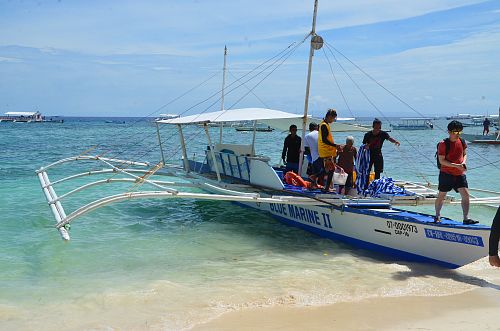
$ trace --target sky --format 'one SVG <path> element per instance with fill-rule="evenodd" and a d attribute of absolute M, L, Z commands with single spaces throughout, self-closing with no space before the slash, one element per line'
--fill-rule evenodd
<path fill-rule="evenodd" d="M 311 29 L 314 0 L 273 0 L 97 1 L 0 0 L 0 112 L 37 110 L 46 115 L 79 116 L 153 116 L 159 113 L 189 114 L 220 110 L 224 45 L 228 47 L 225 108 L 264 107 L 297 113 L 303 112 L 309 49 L 309 41 L 302 42 Z M 318 5 L 317 32 L 326 42 L 314 55 L 309 108 L 311 113 L 320 116 L 327 108 L 336 108 L 341 116 L 441 116 L 460 113 L 496 114 L 500 105 L 500 1 L 460 0 L 355 0 L 347 1 L 320 0 Z M 290 45 L 291 53 L 282 53 Z M 185 97 L 177 98 L 192 89 Z"/>

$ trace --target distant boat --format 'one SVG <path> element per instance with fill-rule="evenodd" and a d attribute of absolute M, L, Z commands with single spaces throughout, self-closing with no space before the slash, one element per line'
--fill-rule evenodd
<path fill-rule="evenodd" d="M 255 131 L 260 132 L 271 132 L 275 129 L 269 126 L 256 126 L 255 129 Z M 254 127 L 252 126 L 236 126 L 235 129 L 237 131 L 254 131 Z"/>
<path fill-rule="evenodd" d="M 0 122 L 23 123 L 38 123 L 47 122 L 58 123 L 62 123 L 65 121 L 58 116 L 52 116 L 48 118 L 48 119 L 39 112 L 35 111 L 36 112 L 7 112 L 2 116 L 0 116 Z"/>
<path fill-rule="evenodd" d="M 446 117 L 447 120 L 458 120 L 471 119 L 474 117 L 470 114 L 456 114 L 458 115 L 454 115 Z"/>
<path fill-rule="evenodd" d="M 112 124 L 124 124 L 127 122 L 120 120 L 106 120 L 105 123 Z"/>
<path fill-rule="evenodd" d="M 433 123 L 431 122 L 432 118 L 401 118 L 400 123 L 396 124 L 391 124 L 392 129 L 397 130 L 422 130 L 433 129 Z"/>
<path fill-rule="evenodd" d="M 180 117 L 180 115 L 174 114 L 159 114 L 159 117 L 155 119 L 155 121 L 164 120 L 172 119 Z"/>
<path fill-rule="evenodd" d="M 42 122 L 45 120 L 40 112 L 36 111 L 37 112 L 6 112 L 3 117 L 2 115 L 0 118 L 0 122 L 12 122 L 23 123 L 38 122 Z"/>

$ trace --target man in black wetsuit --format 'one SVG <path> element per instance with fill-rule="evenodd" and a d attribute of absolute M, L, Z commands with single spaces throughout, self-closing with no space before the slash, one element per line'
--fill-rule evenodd
<path fill-rule="evenodd" d="M 363 141 L 363 144 L 365 144 L 365 148 L 370 150 L 370 163 L 369 170 L 371 171 L 372 166 L 374 166 L 375 175 L 375 179 L 379 179 L 380 175 L 383 171 L 383 167 L 384 163 L 382 153 L 382 146 L 384 141 L 388 140 L 398 146 L 401 144 L 398 141 L 394 139 L 385 131 L 381 130 L 382 122 L 376 118 L 373 122 L 373 129 L 365 134 Z M 369 178 L 366 179 L 366 185 L 368 186 L 369 182 Z"/>
<path fill-rule="evenodd" d="M 297 126 L 292 124 L 289 128 L 290 133 L 285 139 L 283 148 L 282 153 L 282 159 L 285 163 L 286 167 L 286 171 L 293 171 L 298 175 L 299 162 L 301 142 L 301 138 L 297 134 Z"/>
<path fill-rule="evenodd" d="M 498 254 L 498 249 L 500 237 L 500 207 L 499 207 L 494 218 L 489 239 L 489 261 L 490 265 L 496 267 L 500 267 L 500 258 Z"/>

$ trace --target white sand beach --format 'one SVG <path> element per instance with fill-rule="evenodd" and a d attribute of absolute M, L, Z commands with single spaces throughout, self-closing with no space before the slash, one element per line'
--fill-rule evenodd
<path fill-rule="evenodd" d="M 320 307 L 278 307 L 240 310 L 226 314 L 210 322 L 196 326 L 193 330 L 344 330 L 465 330 L 500 330 L 500 287 L 495 288 L 482 288 L 458 295 L 431 297 L 415 297 L 381 298 L 365 300 L 360 302 L 341 303 Z"/>

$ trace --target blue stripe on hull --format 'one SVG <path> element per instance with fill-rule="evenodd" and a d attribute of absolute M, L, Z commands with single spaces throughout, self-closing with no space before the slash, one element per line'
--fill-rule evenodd
<path fill-rule="evenodd" d="M 436 264 L 446 268 L 453 269 L 461 267 L 461 265 L 454 264 L 403 251 L 372 243 L 335 233 L 314 227 L 299 222 L 266 212 L 274 218 L 287 225 L 296 227 L 329 239 L 341 241 L 363 249 L 367 249 L 371 252 L 378 252 L 389 256 L 401 258 L 403 260 Z M 232 202 L 240 206 L 248 208 L 262 210 L 257 208 L 251 207 L 238 202 Z"/>

